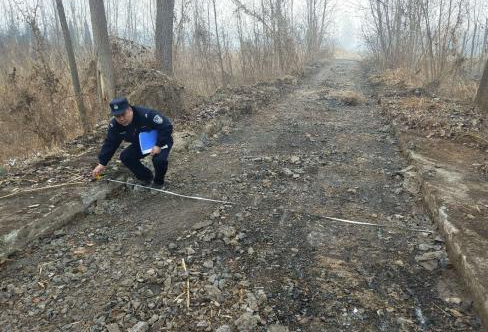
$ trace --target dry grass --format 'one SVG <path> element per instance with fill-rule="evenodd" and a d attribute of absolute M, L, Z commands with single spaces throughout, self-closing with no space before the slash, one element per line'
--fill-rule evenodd
<path fill-rule="evenodd" d="M 369 79 L 372 83 L 381 84 L 410 91 L 410 90 L 421 89 L 433 94 L 443 97 L 458 100 L 462 102 L 472 102 L 477 92 L 478 83 L 473 79 L 468 77 L 473 76 L 473 70 L 481 66 L 476 64 L 472 66 L 462 63 L 452 61 L 446 66 L 446 70 L 442 74 L 442 76 L 434 80 L 430 79 L 420 70 L 414 72 L 408 68 L 402 67 L 394 69 L 387 69 L 380 73 L 369 77 Z"/>
<path fill-rule="evenodd" d="M 4 72 L 0 72 L 0 111 L 3 115 L 0 122 L 4 130 L 0 140 L 0 163 L 15 158 L 25 158 L 34 152 L 43 153 L 59 145 L 68 139 L 74 138 L 82 133 L 79 117 L 71 86 L 71 80 L 67 66 L 61 53 L 53 52 L 36 58 L 28 57 L 18 47 L 10 54 L 1 54 Z M 92 95 L 88 89 L 87 80 L 81 68 L 85 67 L 85 62 L 81 60 L 79 66 L 84 89 L 85 99 L 89 117 L 95 122 L 100 118 L 93 113 L 96 95 Z"/>
<path fill-rule="evenodd" d="M 462 80 L 458 80 L 454 79 L 449 81 L 448 81 L 441 85 L 438 90 L 440 95 L 450 97 L 459 100 L 463 102 L 472 102 L 476 95 L 478 87 L 478 83 L 474 81 Z"/>
<path fill-rule="evenodd" d="M 350 90 L 333 90 L 328 93 L 327 99 L 328 98 L 337 100 L 340 102 L 346 105 L 352 106 L 356 106 L 364 104 L 366 100 L 365 96 L 361 93 L 356 91 Z"/>
<path fill-rule="evenodd" d="M 399 102 L 402 106 L 402 107 L 411 111 L 415 111 L 434 110 L 436 109 L 436 105 L 431 98 L 417 97 L 412 96 L 410 97 L 406 97 L 398 100 L 398 104 Z"/>
<path fill-rule="evenodd" d="M 401 86 L 407 88 L 412 88 L 419 87 L 423 85 L 423 81 L 421 77 L 414 75 L 408 70 L 404 68 L 398 68 L 396 69 L 385 69 L 382 73 L 370 76 L 369 79 L 372 83 L 379 84 L 383 84 L 396 87 Z"/>

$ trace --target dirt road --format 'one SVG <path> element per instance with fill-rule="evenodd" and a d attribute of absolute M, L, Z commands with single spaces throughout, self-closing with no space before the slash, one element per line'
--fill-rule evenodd
<path fill-rule="evenodd" d="M 320 218 L 326 216 L 405 227 L 435 230 L 416 197 L 405 191 L 402 169 L 408 166 L 399 154 L 395 139 L 388 126 L 370 102 L 355 106 L 347 105 L 332 96 L 335 90 L 350 90 L 369 95 L 358 62 L 337 60 L 326 65 L 294 91 L 269 107 L 249 115 L 215 137 L 197 153 L 173 155 L 169 190 L 231 201 L 232 205 L 221 205 L 181 199 L 141 190 L 126 188 L 92 210 L 90 214 L 16 255 L 0 273 L 0 329 L 8 331 L 220 331 L 481 331 L 482 327 L 447 258 L 442 240 L 436 234 L 344 224 Z"/>

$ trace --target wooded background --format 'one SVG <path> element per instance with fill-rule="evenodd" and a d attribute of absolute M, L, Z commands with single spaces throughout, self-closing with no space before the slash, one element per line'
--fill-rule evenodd
<path fill-rule="evenodd" d="M 488 2 L 483 0 L 367 0 L 367 7 L 368 13 L 364 22 L 363 30 L 365 43 L 372 61 L 382 68 L 399 69 L 404 71 L 406 76 L 415 77 L 427 88 L 434 89 L 442 87 L 446 88 L 446 94 L 451 95 L 453 90 L 466 88 L 467 98 L 473 98 L 477 83 L 473 84 L 474 90 L 465 85 L 480 80 L 483 68 L 488 56 Z"/>
<path fill-rule="evenodd" d="M 198 0 L 51 0 L 0 0 L 0 9 L 4 15 L 0 21 L 0 96 L 2 100 L 0 122 L 7 131 L 0 139 L 0 160 L 56 145 L 83 132 L 88 133 L 94 124 L 108 116 L 107 102 L 115 96 L 126 95 L 152 78 L 173 86 L 181 84 L 190 92 L 207 97 L 221 87 L 249 84 L 290 74 L 299 74 L 305 64 L 332 56 L 334 49 L 334 23 L 339 20 L 341 3 L 328 0 Z M 488 1 L 478 0 L 357 0 L 355 15 L 362 18 L 363 54 L 370 65 L 421 88 L 474 101 L 484 108 L 488 107 L 488 72 L 481 78 L 488 54 Z M 11 146 L 21 137 L 25 145 L 13 152 Z M 351 34 L 359 33 L 351 27 Z"/>
<path fill-rule="evenodd" d="M 291 0 L 220 1 L 170 0 L 76 1 L 72 0 L 32 1 L 1 0 L 0 7 L 4 15 L 0 23 L 0 94 L 4 101 L 0 111 L 7 116 L 0 120 L 10 127 L 14 124 L 21 129 L 1 137 L 0 157 L 8 155 L 8 148 L 19 136 L 28 141 L 25 151 L 47 146 L 53 146 L 82 131 L 88 132 L 95 122 L 107 117 L 107 102 L 113 97 L 127 92 L 130 80 L 141 80 L 141 75 L 131 75 L 134 68 L 140 74 L 140 69 L 157 70 L 175 78 L 189 90 L 206 97 L 220 87 L 252 83 L 299 71 L 305 63 L 314 61 L 332 52 L 328 34 L 333 8 L 327 0 L 309 0 L 300 2 Z"/>

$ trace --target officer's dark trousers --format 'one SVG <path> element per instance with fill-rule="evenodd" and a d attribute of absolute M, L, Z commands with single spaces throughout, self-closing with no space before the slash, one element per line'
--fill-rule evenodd
<path fill-rule="evenodd" d="M 140 160 L 146 156 L 142 154 L 140 148 L 139 144 L 132 144 L 125 149 L 124 149 L 120 155 L 120 159 L 125 166 L 130 169 L 137 179 L 144 181 L 150 181 L 153 177 L 151 171 L 146 167 L 142 164 Z M 160 184 L 164 182 L 165 175 L 167 171 L 168 167 L 168 159 L 171 148 L 171 146 L 166 149 L 161 149 L 160 154 L 153 156 L 152 161 L 155 169 L 154 182 Z"/>

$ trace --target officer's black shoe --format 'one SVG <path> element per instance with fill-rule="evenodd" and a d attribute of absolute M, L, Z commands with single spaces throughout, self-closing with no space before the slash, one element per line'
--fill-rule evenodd
<path fill-rule="evenodd" d="M 160 182 L 161 181 L 154 181 L 151 186 L 152 188 L 157 189 L 164 189 L 165 187 L 164 188 L 165 183 L 164 181 Z"/>
<path fill-rule="evenodd" d="M 150 186 L 152 182 L 152 178 L 148 178 L 150 179 L 145 179 L 141 180 L 139 179 L 135 180 L 135 184 L 137 184 L 143 186 Z"/>

